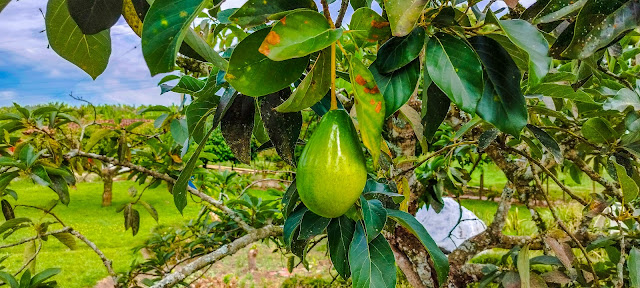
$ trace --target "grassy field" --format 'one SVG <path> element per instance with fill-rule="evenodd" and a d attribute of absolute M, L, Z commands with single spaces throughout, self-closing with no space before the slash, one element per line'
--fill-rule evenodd
<path fill-rule="evenodd" d="M 140 233 L 133 238 L 130 231 L 124 231 L 123 216 L 115 211 L 119 204 L 127 202 L 131 199 L 127 191 L 132 185 L 142 192 L 143 188 L 130 181 L 120 181 L 114 183 L 113 207 L 101 207 L 102 182 L 80 183 L 71 192 L 71 202 L 69 206 L 59 206 L 53 211 L 68 225 L 79 231 L 101 248 L 108 258 L 114 261 L 113 266 L 116 271 L 124 271 L 138 255 L 134 255 L 131 248 L 143 242 L 157 224 L 176 225 L 196 215 L 199 207 L 193 204 L 187 206 L 182 217 L 177 211 L 165 185 L 146 191 L 142 198 L 153 205 L 159 213 L 158 224 L 142 209 Z M 285 271 L 286 258 L 278 253 L 271 253 L 274 247 L 269 247 L 263 244 L 258 244 L 252 247 L 258 249 L 258 271 L 251 273 L 246 272 L 248 247 L 233 257 L 224 259 L 207 272 L 207 277 L 213 277 L 219 281 L 237 284 L 229 287 L 276 287 L 288 283 L 294 287 L 298 286 L 300 277 L 306 281 L 326 281 L 331 278 L 330 263 L 326 255 L 326 246 L 320 244 L 315 252 L 310 255 L 311 271 L 304 271 L 298 268 L 292 275 Z M 71 251 L 51 237 L 45 244 L 37 263 L 37 270 L 55 267 L 62 268 L 62 273 L 55 278 L 64 288 L 93 287 L 97 281 L 107 276 L 106 270 L 95 253 L 83 244 L 78 242 L 79 249 Z M 11 188 L 19 193 L 18 201 L 9 200 L 13 204 L 44 205 L 57 197 L 51 190 L 34 184 L 30 181 L 25 180 L 11 183 Z M 504 233 L 515 235 L 530 235 L 537 232 L 528 210 L 522 206 L 513 205 Z M 489 225 L 497 208 L 497 202 L 474 200 L 463 200 L 461 203 Z M 13 271 L 21 266 L 24 246 L 18 246 L 0 251 L 0 256 L 11 255 L 3 264 Z M 485 186 L 500 192 L 505 182 L 504 175 L 497 169 L 485 169 Z M 16 217 L 24 216 L 49 222 L 50 217 L 37 210 L 18 207 L 16 211 Z M 34 235 L 32 231 L 24 230 L 0 241 L 0 245 L 9 243 Z M 580 186 L 567 179 L 567 184 L 580 193 L 586 196 L 591 190 L 591 183 L 585 180 Z M 581 210 L 569 204 L 560 215 L 568 220 Z M 554 198 L 561 199 L 561 193 L 558 188 L 550 185 Z M 471 185 L 478 185 L 479 174 L 474 173 Z M 551 217 L 548 211 L 543 211 L 544 218 L 549 221 Z M 50 230 L 59 229 L 59 225 L 50 227 Z"/>

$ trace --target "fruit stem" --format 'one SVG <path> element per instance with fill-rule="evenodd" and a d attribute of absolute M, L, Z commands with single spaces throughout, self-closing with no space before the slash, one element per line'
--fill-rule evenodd
<path fill-rule="evenodd" d="M 331 105 L 330 110 L 335 110 L 337 109 L 336 88 L 336 45 L 334 42 L 331 46 Z"/>

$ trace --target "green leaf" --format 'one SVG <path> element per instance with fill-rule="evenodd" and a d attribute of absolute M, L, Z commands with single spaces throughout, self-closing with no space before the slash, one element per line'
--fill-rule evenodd
<path fill-rule="evenodd" d="M 0 204 L 4 218 L 6 219 L 4 220 L 10 220 L 15 218 L 15 214 L 13 208 L 9 202 L 5 199 L 0 200 Z"/>
<path fill-rule="evenodd" d="M 295 166 L 295 149 L 301 130 L 303 121 L 302 112 L 279 113 L 274 109 L 282 104 L 290 94 L 289 88 L 286 88 L 276 93 L 273 93 L 261 98 L 260 110 L 264 126 L 279 156 L 289 164 Z"/>
<path fill-rule="evenodd" d="M 538 127 L 528 123 L 527 127 L 532 133 L 542 144 L 548 152 L 552 154 L 557 164 L 558 163 L 562 163 L 563 157 L 562 151 L 559 145 L 555 139 L 545 131 Z"/>
<path fill-rule="evenodd" d="M 310 211 L 308 211 L 303 217 L 300 226 L 300 230 L 299 234 L 297 238 L 299 240 L 304 240 L 321 234 L 329 224 L 331 220 L 330 218 L 325 218 L 318 215 Z"/>
<path fill-rule="evenodd" d="M 7 172 L 0 174 L 0 191 L 2 191 L 10 184 L 13 179 L 19 176 L 19 172 L 15 171 L 11 171 L 13 172 Z"/>
<path fill-rule="evenodd" d="M 544 83 L 531 87 L 527 91 L 527 95 L 541 95 L 550 97 L 555 98 L 566 99 L 586 103 L 595 103 L 591 95 L 581 90 L 575 91 L 571 86 L 567 85 L 551 83 Z"/>
<path fill-rule="evenodd" d="M 531 85 L 538 84 L 548 74 L 551 64 L 552 58 L 548 56 L 549 49 L 549 45 L 547 41 L 539 30 L 528 22 L 519 19 L 505 20 L 498 20 L 491 10 L 487 15 L 486 22 L 496 24 L 503 30 L 506 35 L 516 46 L 525 51 L 528 55 L 529 61 L 528 60 L 529 81 Z"/>
<path fill-rule="evenodd" d="M 296 112 L 310 107 L 322 99 L 330 89 L 331 85 L 331 58 L 330 49 L 326 49 L 321 51 L 311 70 L 286 101 L 276 108 L 276 111 L 281 112 Z"/>
<path fill-rule="evenodd" d="M 627 267 L 629 271 L 629 276 L 632 287 L 636 288 L 640 287 L 640 252 L 637 248 L 633 247 L 630 252 L 629 255 L 627 263 Z"/>
<path fill-rule="evenodd" d="M 31 223 L 32 221 L 28 218 L 22 217 L 18 217 L 20 218 L 16 218 L 6 221 L 0 225 L 0 234 L 2 234 L 8 230 L 13 228 L 23 223 Z"/>
<path fill-rule="evenodd" d="M 251 34 L 244 39 L 237 45 L 232 54 L 229 63 L 229 68 L 224 78 L 237 90 L 244 95 L 258 97 L 279 91 L 288 86 L 300 77 L 307 66 L 309 60 L 309 56 L 282 61 L 274 61 L 259 53 L 258 49 L 269 33 L 269 29 L 262 29 Z M 255 84 L 260 82 L 260 86 Z"/>
<path fill-rule="evenodd" d="M 35 182 L 40 185 L 47 187 L 51 185 L 51 180 L 45 169 L 42 165 L 39 164 L 34 166 L 31 169 L 31 173 L 30 175 L 34 182 Z"/>
<path fill-rule="evenodd" d="M 160 87 L 166 87 L 171 89 L 163 89 L 162 94 L 170 91 L 178 93 L 190 94 L 192 95 L 204 88 L 206 82 L 195 78 L 191 76 L 186 75 L 186 76 L 181 77 L 179 82 L 174 87 L 164 84 Z"/>
<path fill-rule="evenodd" d="M 313 0 L 271 0 L 267 2 L 263 0 L 249 0 L 239 9 L 230 16 L 229 19 L 234 22 L 243 27 L 250 26 L 255 26 L 266 22 L 269 17 L 274 14 L 301 8 L 307 8 L 313 10 L 317 10 L 316 6 Z"/>
<path fill-rule="evenodd" d="M 370 242 L 380 234 L 386 223 L 387 216 L 387 212 L 382 203 L 382 202 L 376 199 L 370 200 L 366 200 L 362 194 L 360 197 L 360 201 L 362 208 L 363 219 L 367 236 L 368 241 Z"/>
<path fill-rule="evenodd" d="M 536 16 L 533 20 L 533 24 L 537 24 L 554 22 L 574 13 L 578 11 L 589 0 L 551 0 Z"/>
<path fill-rule="evenodd" d="M 379 158 L 382 139 L 382 132 L 385 116 L 385 106 L 384 99 L 374 79 L 372 74 L 362 62 L 354 57 L 349 60 L 350 64 L 349 74 L 355 97 L 355 107 L 362 139 L 364 144 L 369 150 L 373 159 L 375 167 Z"/>
<path fill-rule="evenodd" d="M 414 217 L 407 213 L 402 211 L 387 209 L 388 214 L 392 219 L 418 237 L 418 238 L 424 246 L 429 254 L 435 266 L 438 280 L 438 282 L 442 284 L 447 283 L 448 273 L 449 275 L 449 263 L 447 258 L 434 241 L 421 223 L 417 221 Z"/>
<path fill-rule="evenodd" d="M 137 112 L 137 114 L 142 114 L 150 112 L 166 112 L 170 113 L 171 111 L 171 109 L 166 106 L 162 105 L 152 105 L 154 106 L 149 106 Z"/>
<path fill-rule="evenodd" d="M 377 53 L 377 57 L 374 63 L 380 73 L 389 73 L 404 67 L 418 57 L 424 45 L 425 33 L 424 29 L 421 27 L 416 27 L 409 35 L 402 37 L 394 37 L 385 42 L 379 49 Z"/>
<path fill-rule="evenodd" d="M 220 101 L 220 97 L 212 93 L 204 94 L 195 99 L 185 110 L 189 135 L 198 143 L 202 141 L 204 137 L 205 126 L 207 118 L 217 110 L 215 109 Z"/>
<path fill-rule="evenodd" d="M 636 183 L 627 173 L 626 169 L 622 166 L 614 162 L 616 173 L 618 177 L 618 181 L 620 184 L 623 194 L 623 198 L 625 203 L 629 203 L 636 199 L 639 193 L 639 189 Z"/>
<path fill-rule="evenodd" d="M 296 206 L 296 204 L 299 198 L 299 195 L 297 191 L 296 179 L 295 178 L 291 184 L 290 184 L 282 198 L 282 213 L 285 218 L 288 218 L 291 213 Z"/>
<path fill-rule="evenodd" d="M 50 181 L 51 179 L 51 184 L 49 187 L 57 193 L 59 197 L 59 199 L 64 205 L 68 205 L 70 201 L 70 198 L 68 188 L 68 184 L 64 177 L 59 175 L 54 175 L 50 173 L 49 172 Z"/>
<path fill-rule="evenodd" d="M 490 145 L 497 137 L 500 131 L 494 128 L 490 129 L 483 132 L 478 139 L 478 149 L 479 151 L 483 151 L 490 146 Z"/>
<path fill-rule="evenodd" d="M 589 0 L 582 8 L 577 16 L 573 39 L 567 48 L 562 52 L 562 56 L 574 59 L 584 59 L 590 56 L 598 50 L 607 46 L 625 32 L 638 26 L 640 19 L 640 5 L 637 1 L 617 0 Z"/>
<path fill-rule="evenodd" d="M 11 0 L 0 0 L 0 11 L 1 13 L 3 9 L 8 5 Z"/>
<path fill-rule="evenodd" d="M 364 288 L 377 287 L 392 288 L 396 286 L 396 274 L 395 259 L 391 248 L 385 238 L 380 235 L 368 243 L 367 237 L 361 224 L 357 224 L 353 238 L 349 250 L 349 263 L 351 271 L 353 284 L 353 288 Z"/>
<path fill-rule="evenodd" d="M 52 0 L 47 2 L 47 9 L 45 19 L 47 38 L 52 49 L 63 58 L 82 69 L 94 79 L 98 77 L 106 69 L 111 51 L 111 41 L 109 31 L 105 30 L 99 33 L 92 35 L 86 35 L 82 33 L 77 25 L 70 16 L 66 0 Z"/>
<path fill-rule="evenodd" d="M 64 233 L 60 233 L 52 234 L 57 240 L 72 250 L 75 250 L 77 247 L 74 236 L 69 233 L 65 232 Z"/>
<path fill-rule="evenodd" d="M 459 38 L 446 34 L 439 33 L 432 37 L 427 44 L 425 62 L 429 75 L 434 83 L 462 110 L 469 113 L 474 114 L 477 106 L 482 94 L 483 84 L 483 75 L 481 62 L 476 54 L 470 46 Z"/>
<path fill-rule="evenodd" d="M 187 123 L 186 119 L 174 119 L 171 121 L 170 128 L 171 134 L 174 141 L 179 144 L 183 144 L 188 138 L 189 137 Z"/>
<path fill-rule="evenodd" d="M 291 250 L 291 244 L 293 240 L 295 233 L 298 229 L 305 213 L 309 211 L 306 207 L 303 206 L 290 215 L 285 221 L 283 229 L 283 237 L 285 245 Z"/>
<path fill-rule="evenodd" d="M 249 164 L 251 160 L 251 138 L 253 130 L 255 110 L 255 99 L 252 97 L 241 95 L 238 95 L 229 108 L 227 113 L 222 117 L 220 126 L 222 135 L 236 158 L 244 163 Z"/>
<path fill-rule="evenodd" d="M 363 7 L 356 10 L 351 17 L 349 28 L 350 33 L 355 39 L 357 43 L 361 46 L 366 42 L 371 42 L 383 41 L 387 39 L 391 36 L 391 31 L 389 22 L 373 10 L 367 7 Z"/>
<path fill-rule="evenodd" d="M 627 88 L 623 88 L 617 92 L 615 96 L 606 100 L 603 104 L 603 109 L 608 110 L 616 110 L 622 112 L 624 112 L 627 108 L 631 106 L 636 111 L 640 110 L 640 96 L 635 92 Z"/>
<path fill-rule="evenodd" d="M 39 273 L 35 275 L 31 278 L 30 287 L 40 287 L 39 284 L 41 284 L 45 282 L 45 281 L 58 274 L 61 272 L 61 268 L 48 268 Z"/>
<path fill-rule="evenodd" d="M 143 54 L 152 76 L 161 73 L 173 71 L 175 66 L 176 55 L 181 44 L 190 25 L 198 14 L 203 9 L 207 2 L 202 0 L 155 0 L 146 15 L 143 27 L 141 41 Z"/>
<path fill-rule="evenodd" d="M 484 91 L 477 107 L 477 112 L 479 116 L 486 121 L 492 124 L 502 131 L 514 135 L 517 139 L 521 131 L 527 123 L 528 117 L 526 102 L 520 88 L 520 81 L 521 77 L 520 72 L 514 62 L 510 57 L 507 51 L 502 48 L 499 43 L 490 38 L 482 36 L 477 36 L 470 39 L 471 44 L 476 50 L 487 72 L 488 77 L 485 82 Z"/>
<path fill-rule="evenodd" d="M 158 221 L 159 217 L 157 210 L 149 203 L 145 201 L 140 200 L 139 203 L 143 206 L 156 222 Z"/>
<path fill-rule="evenodd" d="M 369 69 L 378 87 L 384 98 L 385 106 L 385 118 L 390 116 L 400 109 L 409 100 L 416 88 L 420 75 L 420 63 L 419 59 L 415 59 L 414 61 L 399 69 L 387 74 L 380 73 L 376 64 L 377 60 L 370 65 Z"/>
<path fill-rule="evenodd" d="M 337 218 L 332 219 L 327 229 L 327 235 L 328 239 L 327 241 L 329 249 L 329 254 L 334 267 L 336 270 L 345 280 L 349 278 L 351 274 L 349 264 L 349 257 L 348 259 L 349 247 L 355 231 L 356 222 L 343 215 Z"/>
<path fill-rule="evenodd" d="M 603 144 L 606 143 L 610 144 L 616 141 L 618 133 L 612 128 L 610 123 L 606 120 L 601 118 L 591 118 L 585 122 L 582 126 L 581 131 L 584 137 L 591 142 L 599 144 Z"/>
<path fill-rule="evenodd" d="M 8 284 L 10 288 L 18 288 L 20 287 L 18 281 L 10 274 L 6 272 L 2 271 L 0 271 L 0 280 L 6 284 Z M 1 5 L 0 7 L 0 11 L 1 11 L 3 7 Z"/>
<path fill-rule="evenodd" d="M 115 25 L 121 15 L 123 6 L 123 0 L 68 0 L 68 9 L 71 16 L 75 22 L 79 27 L 83 34 L 90 35 L 95 34 L 108 29 Z"/>
<path fill-rule="evenodd" d="M 223 96 L 219 105 L 214 115 L 213 125 L 204 136 L 196 149 L 181 172 L 172 190 L 172 192 L 174 199 L 174 203 L 179 211 L 182 213 L 187 204 L 187 188 L 188 182 L 198 161 L 200 154 L 206 145 L 204 142 L 211 134 L 215 129 L 226 112 L 226 111 L 237 95 L 233 89 L 228 89 Z"/>
<path fill-rule="evenodd" d="M 519 277 L 520 275 L 521 288 L 530 288 L 531 280 L 530 274 L 529 257 L 529 248 L 527 244 L 518 252 L 517 262 L 516 266 L 517 266 Z"/>
<path fill-rule="evenodd" d="M 318 12 L 307 10 L 300 11 L 291 13 L 276 23 L 263 41 L 259 48 L 259 52 L 263 54 L 272 60 L 277 61 L 281 61 L 305 56 L 328 47 L 342 36 L 343 29 L 332 29 L 326 18 Z"/>
<path fill-rule="evenodd" d="M 425 6 L 430 1 L 426 0 L 384 0 L 384 7 L 389 20 L 393 36 L 401 37 L 410 33 L 413 29 L 417 21 L 420 17 Z"/>
<path fill-rule="evenodd" d="M 228 67 L 228 61 L 221 56 L 212 48 L 209 45 L 199 34 L 190 28 L 186 32 L 184 38 L 184 43 L 189 46 L 181 46 L 181 53 L 186 54 L 182 52 L 183 48 L 189 47 L 204 59 L 218 68 L 225 71 Z"/>

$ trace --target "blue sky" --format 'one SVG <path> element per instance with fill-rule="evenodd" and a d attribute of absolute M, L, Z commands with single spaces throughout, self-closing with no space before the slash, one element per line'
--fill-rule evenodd
<path fill-rule="evenodd" d="M 122 19 L 111 30 L 112 52 L 107 70 L 94 81 L 80 69 L 60 57 L 52 50 L 48 48 L 44 19 L 39 9 L 46 10 L 46 0 L 25 0 L 20 2 L 12 1 L 0 14 L 0 106 L 7 106 L 14 102 L 24 105 L 52 102 L 64 102 L 74 105 L 81 104 L 67 96 L 72 93 L 96 104 L 104 103 L 137 105 L 148 104 L 166 104 L 177 103 L 180 98 L 178 94 L 170 93 L 161 95 L 157 83 L 162 76 L 151 77 L 142 56 L 139 39 Z M 223 5 L 224 9 L 241 6 L 246 0 L 227 0 Z M 330 6 L 336 15 L 341 1 L 337 1 Z M 494 9 L 505 4 L 498 0 Z M 348 24 L 351 8 L 344 22 Z"/>

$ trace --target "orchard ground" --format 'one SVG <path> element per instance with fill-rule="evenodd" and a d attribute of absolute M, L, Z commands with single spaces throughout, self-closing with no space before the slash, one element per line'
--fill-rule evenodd
<path fill-rule="evenodd" d="M 142 243 L 152 232 L 157 225 L 175 225 L 195 217 L 199 210 L 199 205 L 188 205 L 184 212 L 184 216 L 180 215 L 173 203 L 171 196 L 164 185 L 146 191 L 143 198 L 157 209 L 159 216 L 158 224 L 146 211 L 141 211 L 140 233 L 134 237 L 130 231 L 124 231 L 122 214 L 116 212 L 117 207 L 131 199 L 128 190 L 132 186 L 141 191 L 145 188 L 131 181 L 116 181 L 114 185 L 113 206 L 101 208 L 102 181 L 78 183 L 76 188 L 71 190 L 71 201 L 68 207 L 58 207 L 55 212 L 68 225 L 79 231 L 101 248 L 108 258 L 114 261 L 113 266 L 116 271 L 125 271 L 133 261 L 142 257 L 140 253 L 134 254 L 132 248 Z M 298 267 L 291 275 L 286 268 L 287 258 L 279 253 L 271 253 L 276 247 L 261 243 L 244 249 L 234 257 L 225 258 L 206 272 L 205 278 L 214 278 L 216 285 L 228 285 L 232 287 L 299 287 L 305 283 L 310 287 L 326 285 L 332 281 L 332 275 L 337 275 L 331 268 L 324 244 L 318 245 L 309 256 L 310 271 Z M 62 272 L 55 279 L 65 288 L 92 287 L 99 281 L 107 276 L 105 268 L 95 253 L 82 243 L 77 243 L 79 249 L 71 250 L 57 241 L 51 239 L 46 241 L 42 250 L 44 257 L 38 257 L 37 266 L 41 269 L 55 267 L 61 268 Z M 20 198 L 16 201 L 11 200 L 12 204 L 46 205 L 57 196 L 50 189 L 37 185 L 26 179 L 12 183 L 10 188 L 20 192 Z M 537 231 L 528 211 L 523 205 L 513 205 L 504 232 L 513 235 L 532 235 Z M 497 202 L 463 199 L 462 204 L 473 212 L 486 223 L 490 223 L 497 208 Z M 499 169 L 493 169 L 485 167 L 485 188 L 500 191 L 506 180 Z M 0 257 L 11 255 L 2 265 L 10 267 L 21 267 L 24 246 L 16 246 L 2 251 Z M 557 205 L 560 216 L 570 224 L 572 218 L 580 216 L 580 208 L 575 205 Z M 566 179 L 566 183 L 583 196 L 587 196 L 591 191 L 591 182 L 585 178 L 580 185 L 575 183 L 567 176 L 560 179 Z M 43 213 L 35 210 L 20 207 L 16 209 L 16 217 L 25 216 L 47 222 L 48 217 L 43 217 Z M 257 271 L 249 272 L 247 261 L 248 249 L 258 248 Z M 496 250 L 478 257 L 477 261 L 485 263 L 499 261 L 502 251 Z M 0 240 L 0 245 L 9 243 L 31 236 L 23 233 L 16 233 L 7 239 Z M 562 192 L 557 186 L 549 185 L 555 201 L 562 201 Z M 475 172 L 469 185 L 479 186 L 479 172 Z M 540 207 L 544 218 L 550 221 L 551 216 L 544 207 Z M 251 190 L 251 193 L 261 194 L 262 190 Z M 53 226 L 50 231 L 61 227 Z"/>

